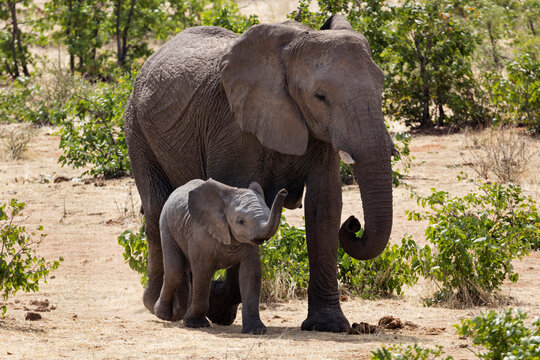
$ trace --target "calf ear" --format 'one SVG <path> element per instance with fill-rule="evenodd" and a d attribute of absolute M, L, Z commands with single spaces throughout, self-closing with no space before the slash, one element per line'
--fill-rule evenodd
<path fill-rule="evenodd" d="M 264 192 L 260 185 L 256 182 L 252 182 L 249 186 L 249 189 L 253 191 L 262 197 L 263 200 L 264 198 Z"/>
<path fill-rule="evenodd" d="M 190 214 L 194 220 L 216 239 L 220 242 L 226 245 L 231 245 L 231 240 L 229 226 L 224 211 L 225 207 L 224 198 L 225 193 L 224 185 L 210 179 L 188 193 L 188 209 Z"/>

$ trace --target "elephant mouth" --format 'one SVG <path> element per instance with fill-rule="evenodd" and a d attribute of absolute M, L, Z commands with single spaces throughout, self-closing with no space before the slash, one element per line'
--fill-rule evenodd
<path fill-rule="evenodd" d="M 256 245 L 261 245 L 265 241 L 268 239 L 255 239 L 251 241 L 253 242 L 252 243 Z"/>

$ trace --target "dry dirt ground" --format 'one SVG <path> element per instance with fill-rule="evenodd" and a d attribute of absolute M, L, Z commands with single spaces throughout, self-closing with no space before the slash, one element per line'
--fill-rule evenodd
<path fill-rule="evenodd" d="M 488 308 L 470 308 L 462 310 L 423 307 L 421 298 L 429 293 L 432 285 L 424 283 L 408 290 L 404 296 L 374 301 L 350 298 L 343 302 L 343 310 L 350 321 L 376 324 L 381 317 L 389 315 L 414 323 L 416 327 L 368 335 L 332 334 L 300 331 L 299 327 L 307 312 L 306 300 L 262 305 L 261 317 L 268 327 L 268 334 L 261 336 L 241 335 L 240 315 L 231 327 L 214 326 L 201 330 L 186 329 L 181 323 L 165 322 L 157 319 L 144 308 L 141 301 L 142 291 L 138 275 L 125 264 L 116 238 L 126 228 L 136 229 L 139 225 L 137 215 L 139 200 L 132 179 L 81 182 L 77 177 L 81 171 L 61 167 L 57 164 L 59 139 L 52 128 L 41 128 L 31 142 L 24 159 L 16 161 L 0 160 L 0 203 L 13 197 L 27 203 L 25 222 L 30 229 L 41 223 L 48 235 L 38 252 L 50 260 L 63 256 L 64 261 L 37 293 L 19 293 L 9 298 L 7 315 L 0 323 L 0 359 L 56 359 L 60 358 L 135 359 L 169 358 L 188 359 L 240 359 L 251 358 L 274 359 L 369 359 L 370 352 L 383 344 L 401 343 L 428 346 L 442 345 L 447 353 L 458 359 L 474 359 L 471 341 L 457 337 L 453 327 L 461 318 L 475 316 Z M 470 185 L 456 182 L 456 176 L 461 170 L 472 174 L 459 152 L 465 136 L 459 134 L 446 136 L 425 135 L 414 137 L 411 150 L 416 157 L 406 182 L 417 191 L 426 194 L 431 187 L 448 190 L 455 194 L 462 194 L 473 189 Z M 518 284 L 505 284 L 503 292 L 514 299 L 512 304 L 525 310 L 532 317 L 540 315 L 540 253 L 534 253 L 522 261 L 516 261 L 515 266 L 520 274 Z M 394 190 L 395 222 L 391 242 L 398 242 L 405 232 L 413 235 L 422 242 L 423 224 L 407 222 L 404 210 L 418 208 L 405 186 Z M 530 142 L 537 152 L 523 181 L 524 190 L 539 200 L 539 142 Z M 351 214 L 361 215 L 360 196 L 355 188 L 345 188 L 343 194 L 344 201 L 343 220 Z M 288 222 L 301 226 L 301 211 L 286 211 Z M 42 320 L 25 321 L 26 312 L 41 310 Z M 68 181 L 56 182 L 50 180 L 63 175 Z M 6 130 L 7 125 L 0 125 L 0 130 Z"/>

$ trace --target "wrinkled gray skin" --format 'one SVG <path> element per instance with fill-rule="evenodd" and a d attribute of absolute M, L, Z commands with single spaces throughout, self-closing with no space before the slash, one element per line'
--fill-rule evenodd
<path fill-rule="evenodd" d="M 255 181 L 246 189 L 231 187 L 210 179 L 206 181 L 195 179 L 175 190 L 169 197 L 162 210 L 160 218 L 160 229 L 164 271 L 163 283 L 159 298 L 154 307 L 154 313 L 160 318 L 166 320 L 178 320 L 183 318 L 185 326 L 195 328 L 206 327 L 210 325 L 206 317 L 209 306 L 209 296 L 212 277 L 217 270 L 239 265 L 239 282 L 242 306 L 243 333 L 261 334 L 266 332 L 266 328 L 260 319 L 258 306 L 261 281 L 261 269 L 257 245 L 273 236 L 278 229 L 283 205 L 287 193 L 284 189 L 276 196 L 271 210 L 266 206 L 262 188 Z M 183 293 L 178 293 L 177 306 L 172 305 L 177 288 L 185 289 Z"/>
<path fill-rule="evenodd" d="M 241 36 L 218 27 L 196 27 L 181 32 L 147 60 L 138 75 L 125 115 L 125 130 L 131 163 L 146 219 L 149 253 L 148 284 L 142 301 L 151 312 L 162 288 L 163 266 L 158 220 L 163 205 L 173 189 L 195 178 L 211 178 L 231 186 L 246 187 L 254 180 L 262 186 L 267 204 L 271 203 L 280 189 L 285 188 L 288 192 L 284 207 L 298 208 L 306 188 L 304 204 L 310 271 L 307 318 L 302 324 L 302 330 L 347 331 L 349 324 L 340 307 L 337 278 L 337 254 L 338 238 L 346 253 L 358 259 L 375 258 L 386 246 L 392 228 L 392 188 L 391 165 L 392 142 L 384 124 L 381 108 L 381 98 L 384 75 L 372 60 L 369 46 L 364 36 L 354 31 L 342 16 L 337 15 L 328 19 L 320 32 L 294 22 L 255 25 Z M 229 324 L 234 320 L 240 297 L 237 266 L 228 270 L 226 282 L 213 282 L 208 316 L 214 323 Z M 338 155 L 340 151 L 346 160 L 354 163 L 353 168 L 363 202 L 365 228 L 361 239 L 354 236 L 360 227 L 359 221 L 351 215 L 340 227 L 342 204 Z"/>

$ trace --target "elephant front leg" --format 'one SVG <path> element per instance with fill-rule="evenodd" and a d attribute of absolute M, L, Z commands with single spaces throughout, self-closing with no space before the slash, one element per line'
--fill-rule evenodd
<path fill-rule="evenodd" d="M 185 327 L 196 328 L 209 327 L 210 325 L 206 317 L 209 307 L 209 297 L 211 280 L 215 270 L 205 264 L 203 259 L 192 259 L 192 283 L 191 300 L 187 311 L 183 319 Z M 197 269 L 194 269 L 195 264 L 197 264 Z"/>
<path fill-rule="evenodd" d="M 341 186 L 339 175 L 339 161 L 337 156 L 333 154 L 328 154 L 328 160 L 317 165 L 308 176 L 306 180 L 305 214 L 307 243 L 310 269 L 310 277 L 308 291 L 308 317 L 301 325 L 301 330 L 336 332 L 348 331 L 350 324 L 344 315 L 340 306 L 337 277 L 337 260 L 338 234 L 342 207 Z"/>
<path fill-rule="evenodd" d="M 239 274 L 239 278 L 242 303 L 242 333 L 257 334 L 263 334 L 267 331 L 266 326 L 261 322 L 259 311 L 259 301 L 261 285 L 261 267 L 259 255 L 259 249 L 257 246 L 253 246 L 240 265 Z"/>

